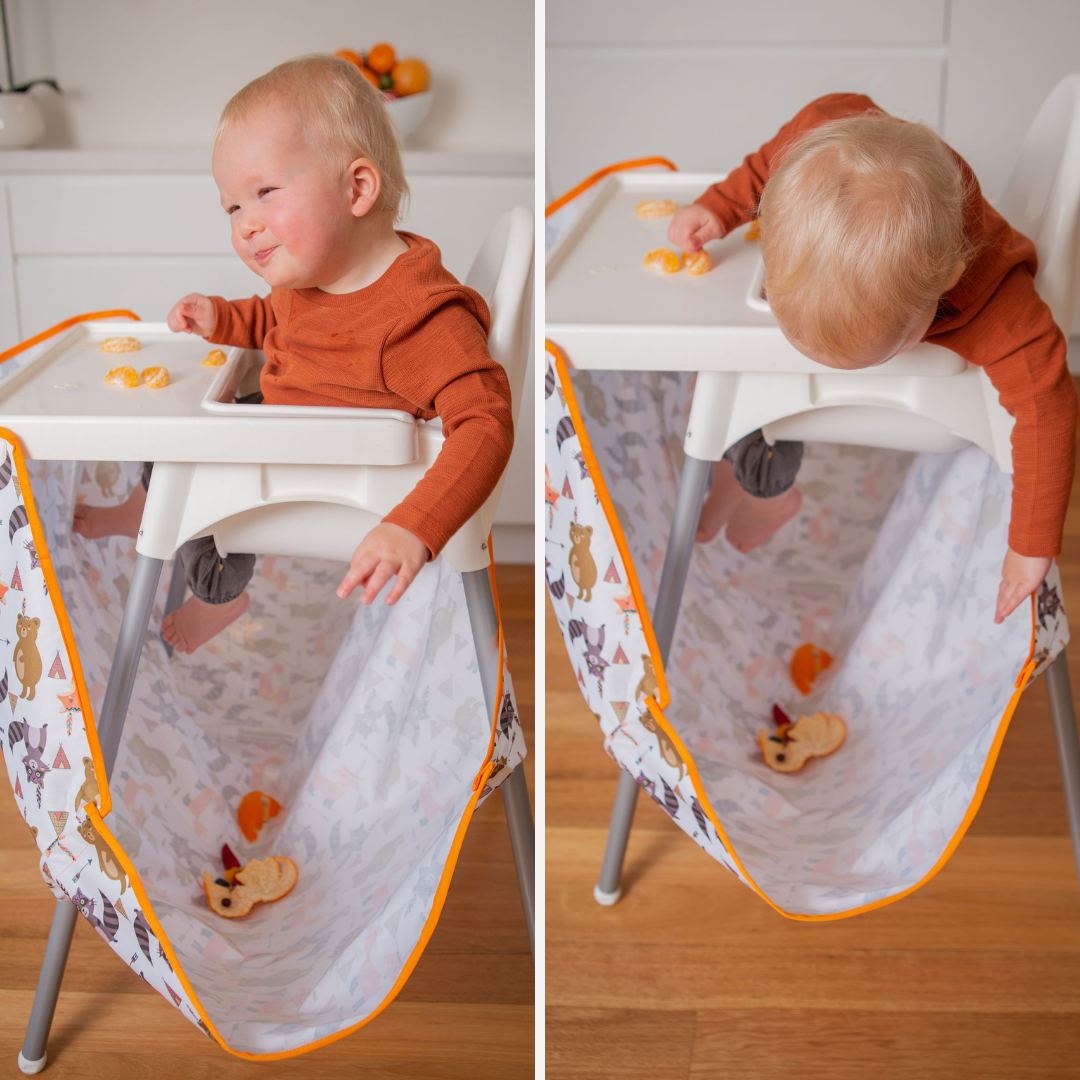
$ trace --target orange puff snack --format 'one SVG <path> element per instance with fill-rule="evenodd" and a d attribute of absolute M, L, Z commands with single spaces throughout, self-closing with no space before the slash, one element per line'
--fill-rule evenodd
<path fill-rule="evenodd" d="M 231 884 L 224 878 L 214 879 L 208 871 L 203 873 L 203 882 L 208 904 L 215 913 L 227 918 L 236 918 L 247 914 L 256 902 L 274 902 L 286 895 L 296 883 L 298 874 L 295 864 L 286 857 L 272 857 L 260 860 L 251 860 L 233 875 Z"/>
<path fill-rule="evenodd" d="M 132 388 L 138 385 L 139 377 L 136 371 L 131 367 L 126 365 L 110 369 L 106 374 L 103 381 L 105 385 Z"/>
<path fill-rule="evenodd" d="M 792 725 L 780 725 L 772 736 L 759 729 L 757 738 L 767 765 L 776 771 L 785 773 L 797 771 L 812 757 L 827 756 L 839 748 L 846 738 L 846 726 L 840 717 L 819 712 L 809 716 L 802 716 Z"/>
<path fill-rule="evenodd" d="M 644 218 L 659 218 L 672 215 L 678 210 L 678 205 L 670 199 L 648 200 L 637 204 L 636 209 L 637 215 Z"/>
<path fill-rule="evenodd" d="M 658 248 L 646 254 L 643 260 L 643 268 L 666 274 L 674 274 L 682 268 L 682 263 L 676 252 L 666 248 Z"/>
<path fill-rule="evenodd" d="M 168 386 L 170 382 L 168 370 L 163 366 L 152 366 L 144 369 L 141 373 L 140 377 L 144 385 L 152 389 L 162 388 Z"/>
<path fill-rule="evenodd" d="M 682 256 L 682 264 L 689 276 L 699 276 L 709 271 L 712 267 L 711 259 L 708 253 L 702 249 L 694 253 L 690 253 L 684 252 Z"/>
<path fill-rule="evenodd" d="M 101 351 L 108 353 L 124 353 L 134 351 L 141 349 L 141 343 L 135 338 L 127 337 L 105 339 L 101 345 Z"/>
<path fill-rule="evenodd" d="M 201 366 L 214 367 L 219 366 L 225 363 L 226 357 L 224 352 L 218 348 L 210 351 L 207 355 L 201 362 Z"/>

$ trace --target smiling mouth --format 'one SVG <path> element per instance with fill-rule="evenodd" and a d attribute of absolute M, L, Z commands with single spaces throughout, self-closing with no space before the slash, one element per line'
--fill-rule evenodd
<path fill-rule="evenodd" d="M 272 253 L 276 250 L 277 246 L 275 246 L 270 248 L 255 252 L 254 257 L 256 262 L 262 263 L 266 261 Z"/>

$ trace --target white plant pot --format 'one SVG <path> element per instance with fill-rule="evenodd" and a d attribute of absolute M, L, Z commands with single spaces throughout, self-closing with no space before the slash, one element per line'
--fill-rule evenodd
<path fill-rule="evenodd" d="M 0 149 L 28 147 L 42 138 L 45 131 L 45 121 L 39 106 L 27 92 L 0 92 Z"/>
<path fill-rule="evenodd" d="M 387 110 L 399 133 L 402 141 L 416 130 L 426 117 L 430 109 L 432 101 L 432 92 L 428 90 L 394 99 L 384 99 Z"/>

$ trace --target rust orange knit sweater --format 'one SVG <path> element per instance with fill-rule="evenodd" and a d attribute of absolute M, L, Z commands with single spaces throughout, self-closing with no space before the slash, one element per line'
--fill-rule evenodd
<path fill-rule="evenodd" d="M 445 437 L 443 448 L 423 479 L 384 520 L 404 527 L 424 542 L 434 557 L 457 530 L 479 509 L 501 476 L 512 449 L 513 433 L 510 390 L 503 368 L 488 355 L 486 339 L 490 318 L 485 301 L 473 290 L 462 285 L 442 266 L 439 249 L 430 241 L 408 233 L 398 233 L 410 246 L 375 283 L 353 293 L 331 295 L 316 288 L 295 289 L 273 288 L 269 296 L 231 302 L 211 296 L 217 317 L 210 342 L 263 350 L 268 358 L 260 377 L 265 403 L 399 409 L 426 420 L 440 417 Z"/>
<path fill-rule="evenodd" d="M 1060 553 L 1064 520 L 1073 478 L 1076 449 L 1077 394 L 1066 365 L 1066 342 L 1032 283 L 1038 262 L 1033 242 L 1015 230 L 986 202 L 968 165 L 953 151 L 971 191 L 965 214 L 967 232 L 976 245 L 977 256 L 954 287 L 940 300 L 937 316 L 923 340 L 952 349 L 970 363 L 985 368 L 1003 406 L 1015 419 L 1012 440 L 1014 479 L 1009 546 L 1020 555 L 1054 556 Z M 717 215 L 726 233 L 755 216 L 757 203 L 777 156 L 803 132 L 831 120 L 857 115 L 877 108 L 867 96 L 835 93 L 811 102 L 769 142 L 696 200 Z"/>

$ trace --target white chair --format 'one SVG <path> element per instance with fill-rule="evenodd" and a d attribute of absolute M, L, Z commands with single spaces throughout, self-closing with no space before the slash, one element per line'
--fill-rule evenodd
<path fill-rule="evenodd" d="M 824 371 L 772 341 L 773 352 L 758 371 L 744 371 L 727 355 L 698 374 L 685 442 L 686 458 L 652 620 L 660 655 L 667 664 L 700 513 L 713 465 L 735 441 L 760 426 L 768 439 L 806 439 L 910 450 L 953 450 L 974 441 L 994 457 L 1003 471 L 1011 473 L 1010 419 L 985 373 L 945 350 L 925 346 L 878 367 L 845 373 Z M 1035 284 L 1062 329 L 1070 327 L 1080 279 L 1080 72 L 1067 76 L 1045 100 L 1023 143 L 1018 162 L 997 207 L 1010 223 L 1034 240 L 1040 261 Z M 1080 871 L 1080 753 L 1065 651 L 1045 670 L 1078 875 Z M 634 777 L 621 773 L 601 874 L 593 895 L 600 904 L 613 905 L 621 895 L 619 880 L 638 790 Z M 746 301 L 756 305 L 761 279 L 752 279 Z M 615 367 L 618 363 L 586 363 L 580 366 Z"/>
<path fill-rule="evenodd" d="M 413 487 L 437 456 L 443 440 L 440 422 L 413 422 L 409 415 L 369 409 L 371 434 L 364 438 L 364 417 L 345 417 L 359 410 L 319 410 L 321 423 L 329 430 L 340 418 L 342 439 L 333 434 L 295 463 L 259 461 L 259 451 L 238 438 L 228 461 L 155 461 L 136 547 L 137 558 L 97 729 L 107 773 L 112 773 L 162 567 L 182 543 L 196 536 L 214 535 L 219 551 L 313 555 L 347 562 L 360 539 Z M 518 207 L 502 215 L 481 248 L 465 282 L 483 295 L 491 310 L 490 353 L 506 369 L 517 421 L 527 361 L 534 235 L 532 210 Z M 451 567 L 462 574 L 488 713 L 495 715 L 500 666 L 498 621 L 490 584 L 488 539 L 503 480 L 488 499 L 443 550 Z M 44 1066 L 46 1044 L 77 912 L 73 904 L 60 900 L 56 910 L 19 1064 L 23 1072 L 37 1072 Z M 534 834 L 524 771 L 517 767 L 501 786 L 530 942 L 534 939 Z M 256 410 L 248 409 L 245 423 L 267 424 L 278 444 L 290 440 L 289 423 L 308 423 L 300 409 L 293 421 L 273 407 Z M 234 349 L 228 370 L 214 383 L 219 396 L 231 402 L 231 391 L 259 356 Z M 184 578 L 175 565 L 167 611 L 183 600 Z M 167 332 L 167 327 L 139 324 L 141 332 Z M 19 433 L 17 416 L 8 422 Z M 334 456 L 348 445 L 348 456 Z"/>

